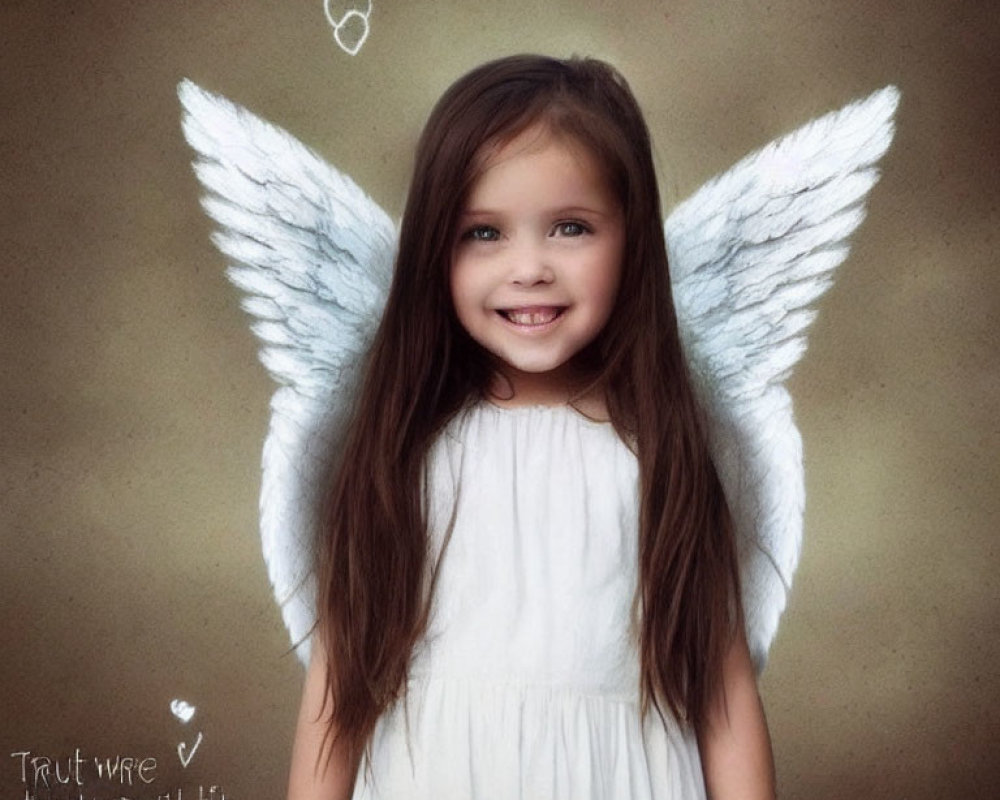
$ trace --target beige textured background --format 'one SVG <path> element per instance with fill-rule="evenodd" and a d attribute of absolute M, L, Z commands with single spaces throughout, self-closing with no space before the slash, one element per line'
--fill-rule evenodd
<path fill-rule="evenodd" d="M 903 89 L 898 133 L 851 257 L 826 299 L 793 388 L 805 442 L 809 499 L 805 548 L 792 597 L 763 682 L 783 798 L 994 798 L 1000 775 L 997 493 L 1000 397 L 1000 275 L 996 257 L 1000 176 L 1000 5 L 994 2 L 802 2 L 374 2 L 370 38 L 354 59 L 336 47 L 318 2 L 5 2 L 0 5 L 0 454 L 2 646 L 0 650 L 0 798 L 23 797 L 17 754 L 157 757 L 154 783 L 118 791 L 131 797 L 191 797 L 215 784 L 231 799 L 281 797 L 301 678 L 269 592 L 256 534 L 258 463 L 271 388 L 202 213 L 179 127 L 175 83 L 186 75 L 288 128 L 354 176 L 394 215 L 402 208 L 413 141 L 432 102 L 453 78 L 488 57 L 519 51 L 592 54 L 610 59 L 631 79 L 655 136 L 667 208 L 749 150 L 808 119 L 892 81 Z M 199 706 L 186 727 L 168 713 L 174 696 Z M 175 749 L 203 738 L 186 771 Z M 91 779 L 87 797 L 118 797 Z"/>

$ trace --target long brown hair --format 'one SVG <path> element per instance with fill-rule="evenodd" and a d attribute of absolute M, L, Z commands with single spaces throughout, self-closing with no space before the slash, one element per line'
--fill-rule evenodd
<path fill-rule="evenodd" d="M 487 391 L 493 370 L 489 356 L 465 333 L 454 315 L 449 290 L 450 259 L 460 210 L 488 152 L 537 122 L 587 148 L 601 165 L 624 211 L 625 246 L 620 287 L 610 321 L 589 349 L 599 370 L 594 385 L 606 386 L 608 412 L 620 436 L 636 449 L 640 473 L 639 590 L 642 708 L 664 704 L 679 718 L 700 726 L 720 685 L 721 664 L 739 614 L 738 575 L 729 514 L 706 444 L 680 344 L 671 296 L 658 193 L 647 126 L 626 81 L 611 67 L 597 60 L 515 56 L 482 65 L 451 85 L 432 111 L 418 145 L 391 290 L 370 357 L 353 420 L 332 481 L 318 552 L 318 628 L 328 663 L 327 681 L 332 705 L 329 731 L 351 755 L 361 756 L 379 716 L 404 693 L 411 652 L 425 628 L 429 604 L 428 536 L 422 512 L 423 462 L 436 433 L 466 402 Z"/>

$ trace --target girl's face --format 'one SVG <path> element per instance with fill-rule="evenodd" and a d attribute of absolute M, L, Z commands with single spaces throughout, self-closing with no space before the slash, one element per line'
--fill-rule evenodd
<path fill-rule="evenodd" d="M 451 296 L 458 319 L 472 338 L 504 363 L 516 397 L 523 401 L 567 399 L 576 377 L 572 359 L 602 331 L 613 309 L 620 278 L 624 245 L 623 211 L 593 157 L 582 147 L 533 126 L 494 153 L 472 187 L 459 220 L 458 237 L 453 250 L 450 277 Z"/>

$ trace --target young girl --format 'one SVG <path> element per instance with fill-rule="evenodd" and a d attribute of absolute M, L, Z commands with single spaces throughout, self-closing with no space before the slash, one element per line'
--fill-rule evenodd
<path fill-rule="evenodd" d="M 521 56 L 488 63 L 454 83 L 433 110 L 419 144 L 391 290 L 332 487 L 318 559 L 318 621 L 292 758 L 289 798 L 712 798 L 764 798 L 774 796 L 772 754 L 743 630 L 732 525 L 692 394 L 673 311 L 656 181 L 645 122 L 622 76 L 600 61 Z"/>

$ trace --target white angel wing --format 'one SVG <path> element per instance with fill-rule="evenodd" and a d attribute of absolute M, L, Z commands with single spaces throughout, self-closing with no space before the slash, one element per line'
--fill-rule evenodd
<path fill-rule="evenodd" d="M 395 226 L 383 210 L 353 183 L 286 132 L 259 119 L 250 112 L 185 80 L 177 88 L 184 109 L 183 128 L 187 140 L 198 153 L 194 171 L 207 192 L 202 205 L 221 227 L 212 240 L 233 261 L 227 275 L 246 294 L 242 306 L 256 320 L 252 328 L 262 342 L 261 360 L 279 386 L 272 398 L 270 425 L 264 447 L 260 506 L 262 546 L 272 586 L 292 642 L 304 663 L 309 659 L 308 634 L 316 617 L 311 540 L 330 456 L 352 403 L 359 369 L 378 324 L 390 282 L 397 238 Z"/>
<path fill-rule="evenodd" d="M 671 214 L 665 224 L 679 326 L 693 377 L 710 422 L 711 447 L 736 523 L 748 642 L 757 671 L 763 669 L 798 561 L 801 543 L 804 494 L 801 440 L 793 420 L 791 397 L 783 384 L 806 348 L 805 331 L 815 314 L 810 305 L 831 285 L 833 270 L 847 257 L 849 236 L 864 218 L 864 200 L 878 178 L 877 163 L 891 142 L 899 92 L 891 85 L 841 110 L 826 115 L 757 151 L 702 187 Z"/>

